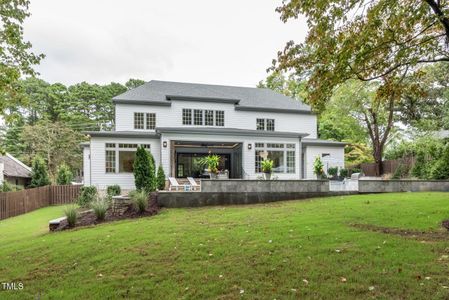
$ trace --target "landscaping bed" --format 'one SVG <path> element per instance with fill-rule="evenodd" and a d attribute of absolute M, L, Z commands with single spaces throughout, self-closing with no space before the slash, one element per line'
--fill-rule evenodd
<path fill-rule="evenodd" d="M 90 226 L 115 221 L 119 220 L 136 218 L 147 217 L 157 214 L 159 210 L 159 206 L 157 202 L 157 193 L 152 193 L 148 200 L 148 205 L 144 211 L 138 211 L 128 197 L 113 197 L 112 202 L 105 214 L 104 219 L 98 220 L 97 216 L 93 209 L 82 208 L 78 208 L 76 222 L 74 226 L 70 226 L 67 217 L 63 217 L 49 221 L 49 231 L 59 231 L 71 229 L 86 226 Z"/>

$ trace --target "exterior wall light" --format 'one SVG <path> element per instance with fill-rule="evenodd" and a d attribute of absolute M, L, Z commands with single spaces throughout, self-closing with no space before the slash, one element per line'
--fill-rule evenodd
<path fill-rule="evenodd" d="M 163 147 L 166 148 L 167 146 L 167 141 L 163 141 Z"/>
<path fill-rule="evenodd" d="M 250 142 L 248 145 L 248 150 L 251 150 L 252 148 L 252 144 Z"/>

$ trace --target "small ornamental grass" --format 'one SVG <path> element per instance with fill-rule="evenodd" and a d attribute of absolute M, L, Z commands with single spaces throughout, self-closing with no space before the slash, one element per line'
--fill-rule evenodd
<path fill-rule="evenodd" d="M 144 213 L 146 210 L 148 206 L 148 194 L 144 191 L 139 191 L 135 190 L 137 191 L 131 191 L 129 195 L 132 201 L 133 205 L 135 209 L 138 213 Z"/>
<path fill-rule="evenodd" d="M 75 205 L 70 205 L 65 208 L 64 211 L 65 216 L 66 216 L 69 227 L 74 227 L 76 223 L 78 217 L 77 206 Z"/>
<path fill-rule="evenodd" d="M 109 199 L 107 197 L 103 198 L 98 197 L 95 202 L 94 200 L 91 204 L 91 207 L 93 210 L 95 214 L 97 221 L 102 221 L 105 219 L 107 210 L 108 210 L 110 203 Z"/>

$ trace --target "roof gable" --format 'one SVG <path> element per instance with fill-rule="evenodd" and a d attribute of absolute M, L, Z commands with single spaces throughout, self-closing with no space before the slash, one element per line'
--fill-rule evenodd
<path fill-rule="evenodd" d="M 5 176 L 12 177 L 17 177 L 30 178 L 31 176 L 31 168 L 26 165 L 11 155 L 7 153 L 6 155 L 2 156 L 0 156 L 0 163 L 4 163 L 4 170 L 3 172 Z"/>

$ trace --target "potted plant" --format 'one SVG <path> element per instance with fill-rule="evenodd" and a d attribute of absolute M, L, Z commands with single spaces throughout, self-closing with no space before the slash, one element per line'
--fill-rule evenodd
<path fill-rule="evenodd" d="M 317 179 L 324 179 L 325 177 L 324 166 L 322 162 L 320 157 L 318 155 L 315 159 L 313 166 L 313 169 L 314 173 L 317 177 Z"/>
<path fill-rule="evenodd" d="M 207 166 L 207 170 L 209 173 L 211 179 L 217 179 L 218 168 L 220 160 L 220 156 L 218 155 L 209 155 L 201 159 L 201 164 Z"/>
<path fill-rule="evenodd" d="M 264 174 L 265 181 L 266 180 L 270 180 L 273 167 L 273 161 L 274 160 L 266 159 L 261 162 L 262 171 Z"/>

